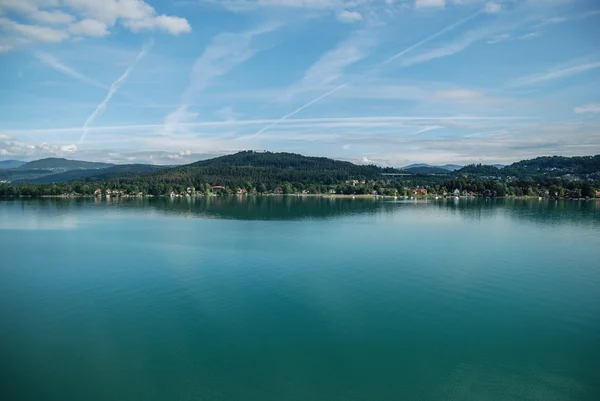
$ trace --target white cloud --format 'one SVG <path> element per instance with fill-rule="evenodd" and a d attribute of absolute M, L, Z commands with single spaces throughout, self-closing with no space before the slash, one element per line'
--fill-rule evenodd
<path fill-rule="evenodd" d="M 122 21 L 123 25 L 134 31 L 142 29 L 161 29 L 173 34 L 178 34 L 184 32 L 190 32 L 191 28 L 188 22 L 183 18 L 164 15 L 157 15 L 156 10 L 151 6 L 142 0 L 65 0 L 66 4 L 84 16 L 104 22 L 108 25 L 113 26 L 118 20 Z"/>
<path fill-rule="evenodd" d="M 69 26 L 69 32 L 75 35 L 80 35 L 96 37 L 102 37 L 107 36 L 111 33 L 107 30 L 107 25 L 103 22 L 92 19 L 85 19 Z"/>
<path fill-rule="evenodd" d="M 597 104 L 590 104 L 582 106 L 576 107 L 573 111 L 578 114 L 587 113 L 600 113 L 600 103 L 595 103 Z"/>
<path fill-rule="evenodd" d="M 353 6 L 368 2 L 370 0 L 204 0 L 205 3 L 213 3 L 235 12 L 251 11 L 260 8 L 287 8 L 324 10 L 325 9 L 339 9 L 348 6 Z"/>
<path fill-rule="evenodd" d="M 4 18 L 0 18 L 0 25 L 3 25 L 7 29 L 25 39 L 32 41 L 46 43 L 59 43 L 68 38 L 68 34 L 62 30 L 43 26 L 22 24 Z"/>
<path fill-rule="evenodd" d="M 59 25 L 66 24 L 70 23 L 76 19 L 72 15 L 59 11 L 36 11 L 35 13 L 31 14 L 31 18 L 39 22 L 50 24 L 54 24 Z"/>
<path fill-rule="evenodd" d="M 445 0 L 416 0 L 415 3 L 415 7 L 418 8 L 444 8 L 446 3 Z"/>
<path fill-rule="evenodd" d="M 363 20 L 363 16 L 358 12 L 357 11 L 353 11 L 341 10 L 337 15 L 337 19 L 342 22 L 347 23 L 352 23 L 357 22 Z"/>
<path fill-rule="evenodd" d="M 173 35 L 177 35 L 183 33 L 187 33 L 191 32 L 191 27 L 185 18 L 171 16 L 162 15 L 154 17 L 138 20 L 133 20 L 125 22 L 125 25 L 131 29 L 134 32 L 141 30 L 161 29 L 166 31 Z"/>
<path fill-rule="evenodd" d="M 75 153 L 77 150 L 77 146 L 73 144 L 63 145 L 44 142 L 37 145 L 35 145 L 21 141 L 11 136 L 4 134 L 0 134 L 0 154 L 5 156 L 26 157 L 37 157 L 62 156 Z"/>
<path fill-rule="evenodd" d="M 13 48 L 11 45 L 5 44 L 0 44 L 0 53 L 5 53 L 9 51 Z"/>
<path fill-rule="evenodd" d="M 55 43 L 62 42 L 72 34 L 77 35 L 76 39 L 86 36 L 103 37 L 109 35 L 109 28 L 114 27 L 118 23 L 134 32 L 142 30 L 162 30 L 174 35 L 190 32 L 191 27 L 187 20 L 178 16 L 159 15 L 154 8 L 143 0 L 0 0 L 0 15 L 5 15 L 0 20 L 1 25 L 10 32 L 9 42 L 5 43 L 4 52 L 30 42 Z M 18 15 L 18 19 L 13 19 L 13 15 Z"/>
<path fill-rule="evenodd" d="M 486 13 L 491 13 L 489 14 L 496 13 L 502 10 L 502 8 L 501 4 L 490 2 L 492 3 L 487 3 L 484 9 Z"/>
<path fill-rule="evenodd" d="M 555 69 L 545 73 L 533 75 L 528 77 L 523 78 L 517 81 L 517 85 L 529 85 L 557 79 L 563 78 L 585 72 L 591 70 L 595 69 L 600 68 L 600 62 L 590 62 L 582 64 L 565 68 Z"/>

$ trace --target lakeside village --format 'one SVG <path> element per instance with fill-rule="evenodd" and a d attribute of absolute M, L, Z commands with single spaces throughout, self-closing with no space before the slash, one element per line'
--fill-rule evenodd
<path fill-rule="evenodd" d="M 509 197 L 545 198 L 560 199 L 591 199 L 590 195 L 584 196 L 580 193 L 560 193 L 556 190 L 553 194 L 549 189 L 528 188 L 526 193 L 500 193 L 490 190 L 479 192 L 456 188 L 449 190 L 445 187 L 437 185 L 429 186 L 403 187 L 383 186 L 378 180 L 370 183 L 364 180 L 346 180 L 344 184 L 329 186 L 309 186 L 303 189 L 295 188 L 289 183 L 269 190 L 262 183 L 256 187 L 249 183 L 245 186 L 232 188 L 226 186 L 206 184 L 199 188 L 177 185 L 163 194 L 153 194 L 133 190 L 121 189 L 115 186 L 111 188 L 97 188 L 93 193 L 93 197 L 119 198 L 166 197 L 175 198 L 196 196 L 259 195 L 286 195 L 307 196 L 311 195 L 328 196 L 358 196 L 415 199 L 465 198 L 486 197 L 496 197 L 500 198 Z M 64 197 L 75 197 L 90 196 L 87 194 L 74 191 L 67 194 L 57 195 Z M 593 190 L 594 198 L 600 198 L 600 190 Z"/>

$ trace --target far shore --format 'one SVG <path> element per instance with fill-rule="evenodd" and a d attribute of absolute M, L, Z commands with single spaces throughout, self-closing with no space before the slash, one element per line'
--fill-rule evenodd
<path fill-rule="evenodd" d="M 185 195 L 181 195 L 174 197 L 167 195 L 122 196 L 112 196 L 107 198 L 112 200 L 123 199 L 165 198 L 211 197 L 219 198 L 220 197 L 245 197 L 250 196 L 273 197 L 312 197 L 348 199 L 378 199 L 411 200 L 453 200 L 457 198 L 462 199 L 476 199 L 480 198 L 491 199 L 510 199 L 533 200 L 600 200 L 600 198 L 574 198 L 562 197 L 562 198 L 530 196 L 515 196 L 495 197 L 473 196 L 455 196 L 453 195 L 444 197 L 443 195 L 419 196 L 396 196 L 384 195 L 362 194 L 357 195 L 347 194 L 273 194 L 255 194 L 207 195 L 203 194 Z M 72 195 L 65 194 L 61 195 L 43 195 L 36 197 L 32 196 L 4 197 L 0 199 L 23 198 L 29 199 L 48 198 L 58 198 L 62 199 L 79 198 L 86 198 L 107 199 L 106 195 L 101 197 L 93 195 Z"/>

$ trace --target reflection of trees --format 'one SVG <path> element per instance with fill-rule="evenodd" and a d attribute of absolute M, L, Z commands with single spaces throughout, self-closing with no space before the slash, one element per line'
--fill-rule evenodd
<path fill-rule="evenodd" d="M 64 199 L 60 198 L 18 199 L 5 200 L 5 204 L 15 204 L 25 211 L 68 213 L 74 209 L 99 208 L 134 210 L 140 208 L 149 208 L 167 214 L 173 214 L 197 217 L 248 220 L 280 220 L 323 219 L 373 214 L 390 215 L 414 211 L 435 210 L 457 216 L 462 219 L 481 221 L 491 220 L 497 217 L 522 220 L 542 224 L 557 224 L 568 222 L 579 224 L 600 224 L 600 201 L 548 200 L 488 199 L 478 198 L 457 200 L 453 199 L 445 199 L 425 201 L 384 201 L 368 198 L 348 198 L 281 196 L 240 196 L 206 197 L 195 197 L 169 198 L 115 198 L 110 200 L 95 198 L 80 198 Z"/>
<path fill-rule="evenodd" d="M 429 205 L 457 214 L 462 218 L 480 221 L 500 216 L 508 218 L 528 221 L 541 224 L 555 224 L 565 222 L 584 224 L 600 224 L 600 201 L 554 200 L 497 199 L 474 198 L 457 200 L 451 199 L 446 199 L 435 202 L 429 202 Z"/>

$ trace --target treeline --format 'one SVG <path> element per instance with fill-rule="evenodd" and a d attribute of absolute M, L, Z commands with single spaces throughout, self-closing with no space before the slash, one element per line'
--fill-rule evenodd
<path fill-rule="evenodd" d="M 576 198 L 595 197 L 596 191 L 600 189 L 600 182 L 575 181 L 548 178 L 519 180 L 507 182 L 475 177 L 435 178 L 424 176 L 422 181 L 418 178 L 388 180 L 384 179 L 366 180 L 362 183 L 356 184 L 331 180 L 327 183 L 294 181 L 274 182 L 247 181 L 240 183 L 232 179 L 228 179 L 204 183 L 191 180 L 182 182 L 163 182 L 152 179 L 147 181 L 113 180 L 95 183 L 73 182 L 50 184 L 0 184 L 0 197 L 80 195 L 93 195 L 98 189 L 104 194 L 107 190 L 118 191 L 120 196 L 154 195 L 185 194 L 192 191 L 196 194 L 234 194 L 239 192 L 264 194 L 271 193 L 293 194 L 298 193 L 323 194 L 331 193 L 351 195 L 373 194 L 393 196 L 424 196 L 423 188 L 428 196 L 454 195 L 456 189 L 460 195 L 499 197 L 513 196 L 558 197 Z M 215 184 L 224 188 L 214 189 Z"/>
<path fill-rule="evenodd" d="M 501 168 L 490 165 L 475 164 L 466 166 L 456 171 L 457 174 L 464 174 L 493 177 L 514 177 L 523 179 L 541 177 L 552 177 L 557 178 L 567 176 L 574 176 L 578 178 L 600 178 L 600 155 L 593 156 L 567 157 L 556 156 L 548 157 L 539 157 L 534 159 L 519 161 Z"/>
<path fill-rule="evenodd" d="M 433 175 L 421 174 L 388 176 L 383 173 L 403 173 L 399 170 L 368 165 L 356 165 L 348 162 L 318 157 L 308 157 L 296 154 L 247 151 L 172 168 L 133 165 L 129 166 L 114 166 L 96 171 L 96 175 L 82 177 L 75 182 L 0 184 L 0 196 L 6 197 L 31 196 L 84 195 L 117 190 L 119 195 L 162 195 L 194 193 L 212 194 L 253 193 L 304 193 L 317 194 L 332 193 L 354 195 L 368 194 L 414 196 L 454 194 L 457 190 L 462 195 L 503 197 L 508 196 L 531 196 L 585 198 L 595 196 L 600 187 L 600 156 L 572 158 L 548 157 L 519 162 L 501 169 L 484 165 L 472 165 L 447 175 Z M 571 176 L 564 178 L 576 172 L 586 177 Z M 122 175 L 114 176 L 117 167 Z M 512 174 L 516 171 L 521 171 L 520 175 Z"/>

